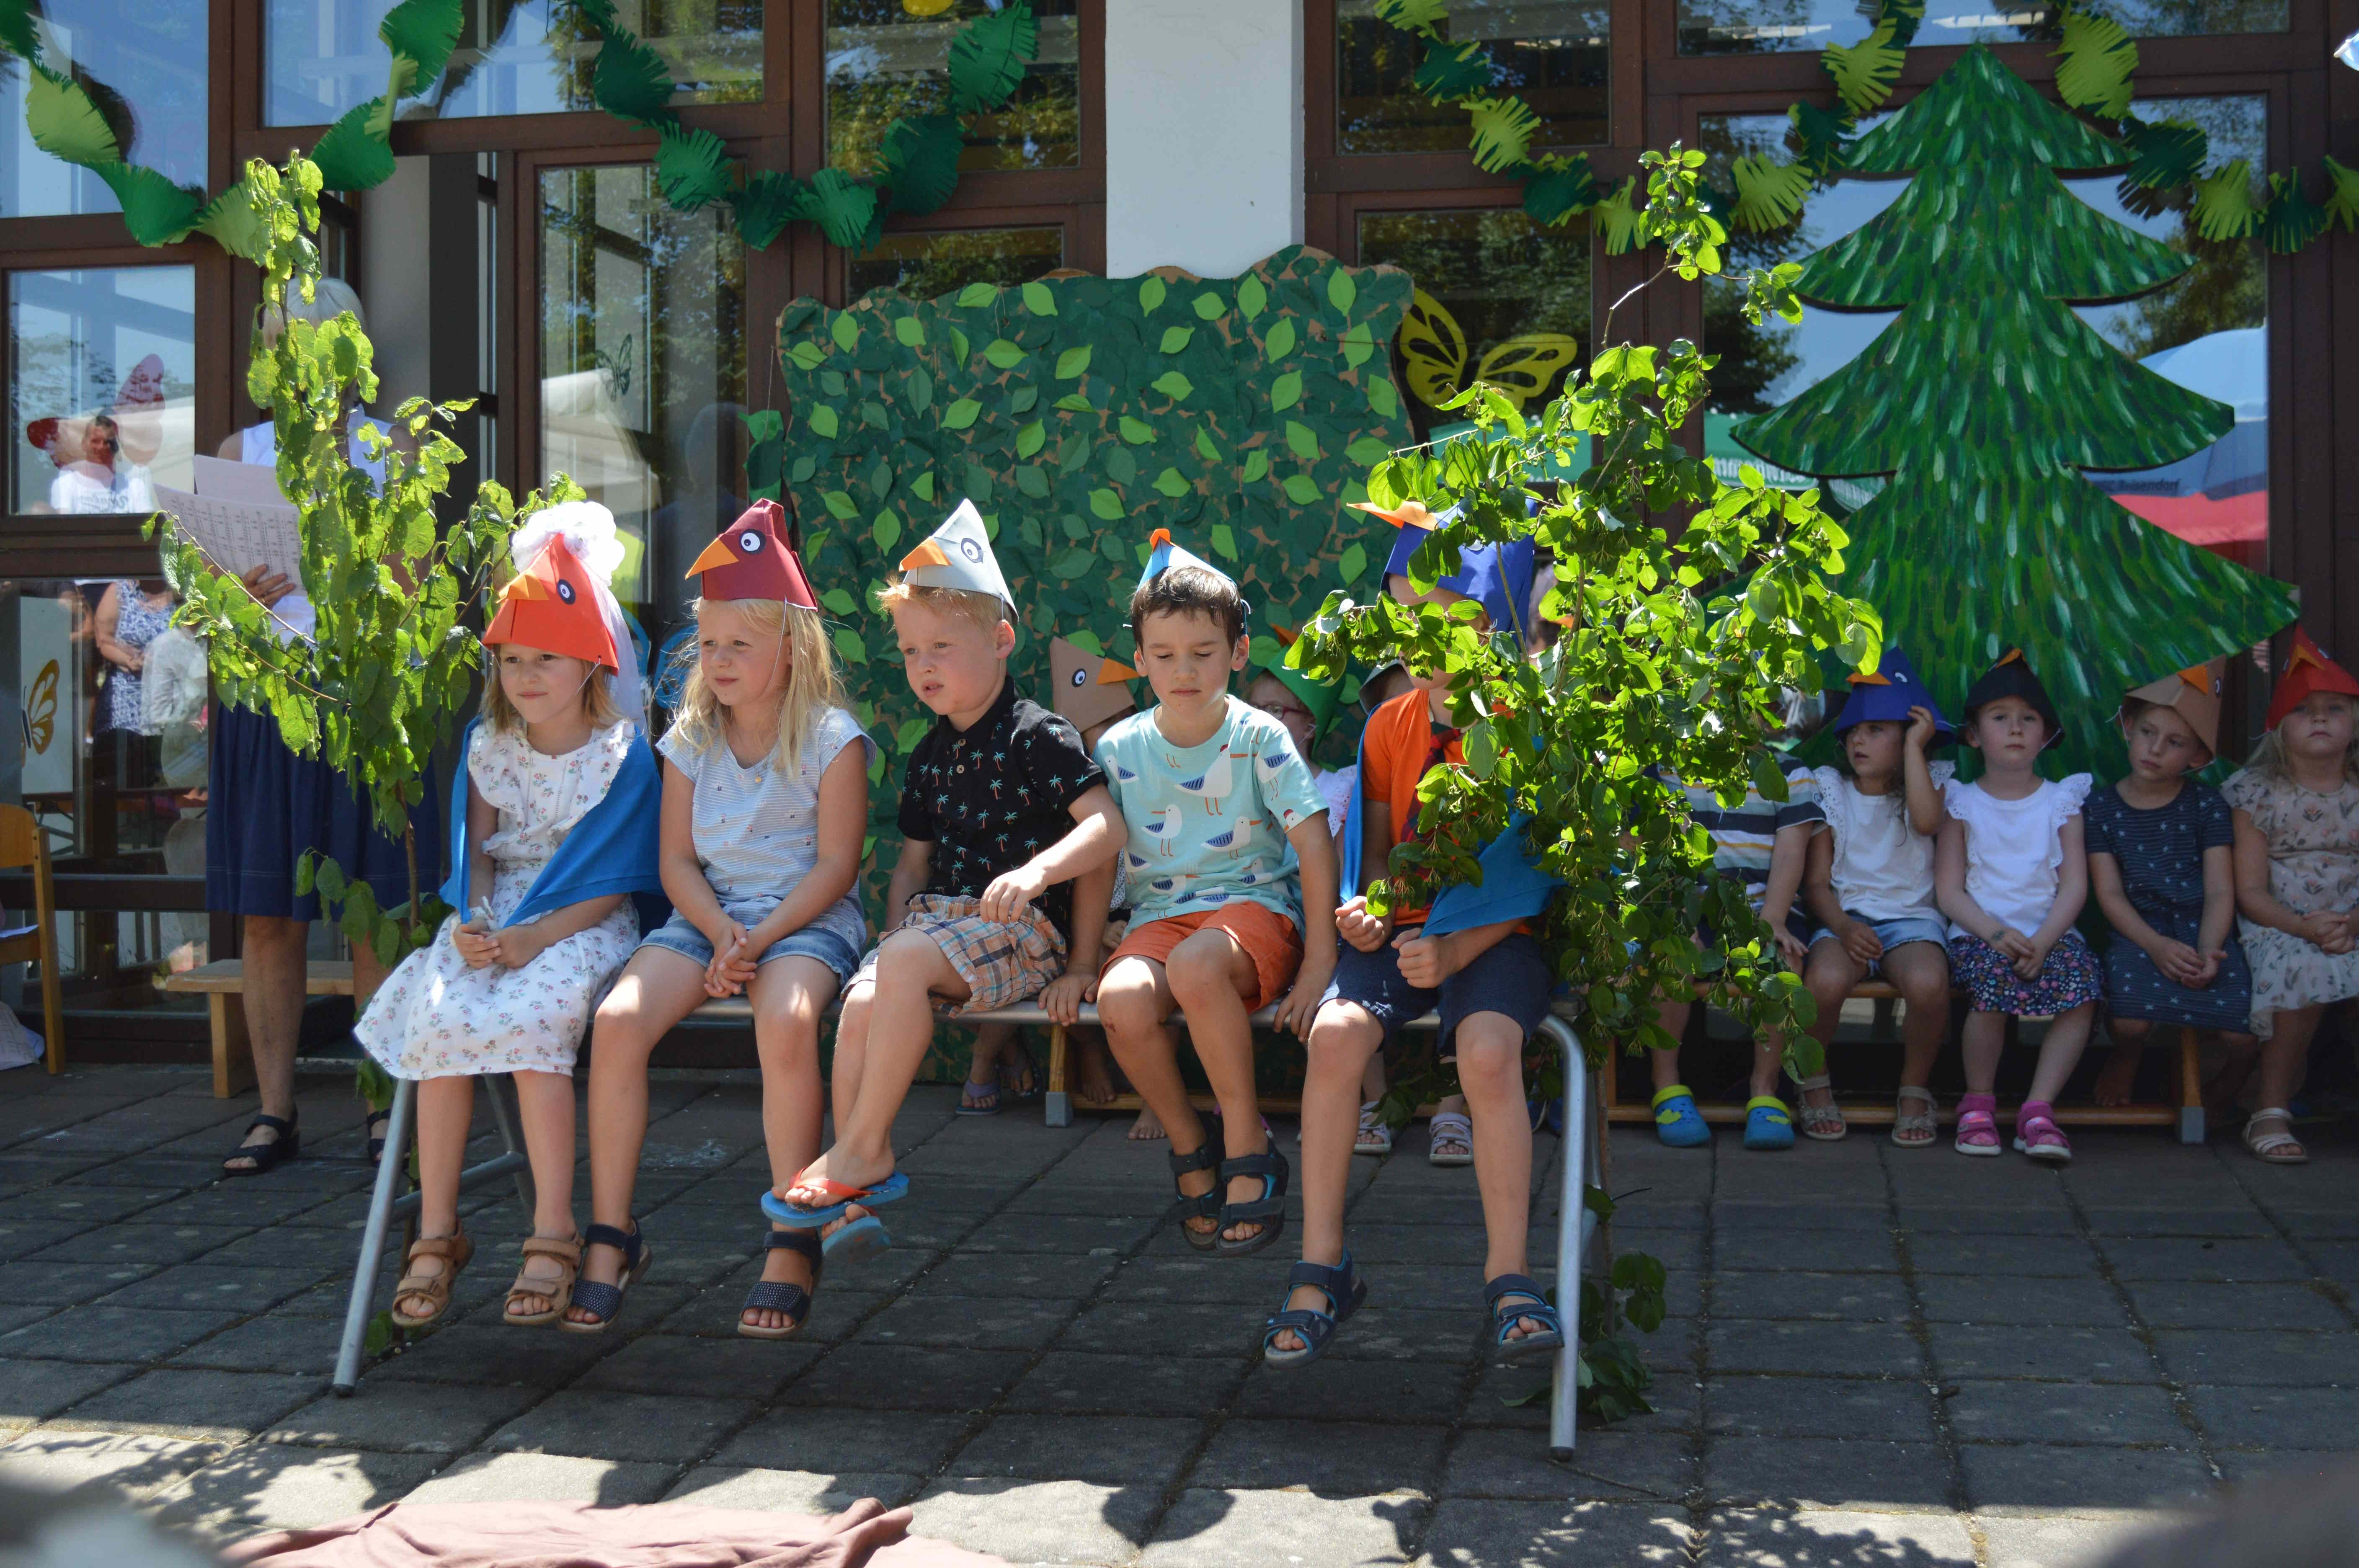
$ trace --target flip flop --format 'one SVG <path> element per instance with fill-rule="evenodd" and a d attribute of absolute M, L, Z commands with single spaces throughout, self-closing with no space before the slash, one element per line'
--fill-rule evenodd
<path fill-rule="evenodd" d="M 995 1075 L 990 1082 L 967 1081 L 963 1085 L 961 1103 L 955 1109 L 956 1116 L 979 1117 L 996 1116 L 1000 1111 L 1001 1089 Z"/>
<path fill-rule="evenodd" d="M 815 1181 L 834 1201 L 825 1207 L 808 1209 L 793 1204 L 775 1192 L 765 1192 L 759 1202 L 763 1213 L 776 1224 L 791 1228 L 817 1229 L 842 1218 L 851 1206 L 876 1206 L 906 1197 L 909 1185 L 907 1175 L 897 1171 L 870 1188 L 851 1187 L 822 1177 Z"/>

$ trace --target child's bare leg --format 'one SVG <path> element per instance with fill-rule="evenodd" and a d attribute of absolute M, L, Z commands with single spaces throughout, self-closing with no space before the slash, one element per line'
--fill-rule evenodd
<path fill-rule="evenodd" d="M 1299 1173 L 1303 1197 L 1302 1260 L 1332 1267 L 1341 1264 L 1344 1248 L 1343 1216 L 1349 1185 L 1349 1169 L 1357 1131 L 1358 1106 L 1365 1088 L 1365 1064 L 1381 1055 L 1383 1027 L 1356 1003 L 1332 999 L 1319 1009 L 1307 1047 L 1308 1064 L 1301 1101 Z M 1330 1311 L 1326 1293 L 1317 1287 L 1303 1286 L 1290 1292 L 1285 1307 Z M 1299 1334 L 1287 1329 L 1272 1342 L 1280 1352 L 1308 1348 Z"/>
<path fill-rule="evenodd" d="M 1990 1094 L 1995 1091 L 1995 1074 L 2004 1048 L 2006 1015 L 1994 1012 L 1970 1011 L 1962 1032 L 1962 1053 L 1967 1093 L 1974 1094 Z"/>
<path fill-rule="evenodd" d="M 1822 1055 L 1831 1047 L 1841 1022 L 1842 1009 L 1852 987 L 1865 975 L 1865 966 L 1852 957 L 1840 941 L 1825 940 L 1811 945 L 1802 974 L 1815 1005 L 1815 1016 L 1808 1032 L 1820 1045 Z M 1804 1103 L 1814 1106 L 1833 1105 L 1832 1086 L 1802 1092 Z M 1774 1093 L 1774 1088 L 1755 1090 L 1755 1094 Z"/>
<path fill-rule="evenodd" d="M 569 1241 L 577 1235 L 572 1202 L 575 1147 L 575 1094 L 571 1073 L 518 1071 L 512 1075 L 535 1189 L 534 1236 Z M 528 1293 L 531 1285 L 545 1284 L 553 1291 L 564 1277 L 556 1259 L 534 1256 L 524 1262 L 516 1282 L 528 1292 L 511 1296 L 507 1307 L 518 1317 L 549 1312 L 555 1304 L 550 1295 Z"/>
<path fill-rule="evenodd" d="M 1186 1018 L 1193 1046 L 1222 1110 L 1226 1159 L 1266 1152 L 1269 1142 L 1263 1131 L 1255 1081 L 1249 998 L 1261 984 L 1254 960 L 1227 931 L 1208 927 L 1186 938 L 1172 952 L 1166 968 L 1167 984 Z M 1264 1196 L 1264 1178 L 1241 1176 L 1233 1179 L 1225 1197 L 1235 1203 L 1255 1201 Z M 1226 1240 L 1240 1242 L 1258 1235 L 1264 1226 L 1256 1222 L 1239 1222 L 1222 1233 Z"/>
<path fill-rule="evenodd" d="M 992 1023 L 977 1026 L 961 1098 L 961 1108 L 980 1108 L 986 1100 L 995 1107 L 999 1093 L 999 1068 L 1006 1049 L 1015 1039 L 1015 1025 Z"/>
<path fill-rule="evenodd" d="M 2093 1023 L 2095 1003 L 2083 1003 L 2050 1021 L 2040 1049 L 2027 1098 L 2035 1102 L 2050 1103 L 2061 1092 L 2085 1049 Z"/>
<path fill-rule="evenodd" d="M 2152 1029 L 2148 1020 L 2110 1018 L 2107 1029 L 2114 1044 L 2106 1063 L 2093 1083 L 2094 1103 L 2104 1107 L 2129 1104 L 2134 1089 L 2135 1075 L 2142 1051 Z"/>
<path fill-rule="evenodd" d="M 422 1079 L 417 1085 L 415 1130 L 420 1196 L 419 1238 L 449 1237 L 458 1232 L 457 1199 L 465 1149 L 471 1129 L 474 1077 L 465 1074 Z M 412 1316 L 425 1316 L 435 1310 L 431 1298 L 415 1295 L 397 1298 L 392 1306 Z M 438 1276 L 447 1266 L 440 1258 L 420 1257 L 404 1269 L 429 1279 Z"/>
<path fill-rule="evenodd" d="M 1903 1086 L 1927 1087 L 1947 1033 L 1950 1004 L 1949 968 L 1946 955 L 1938 944 L 1929 942 L 1908 942 L 1887 951 L 1880 963 L 1886 977 L 1901 992 L 1905 1011 L 1902 1029 L 1904 1054 L 1900 1083 Z"/>
<path fill-rule="evenodd" d="M 658 947 L 636 952 L 598 1011 L 592 1029 L 588 1094 L 588 1138 L 592 1195 L 592 1220 L 627 1232 L 632 1225 L 632 1202 L 647 1121 L 647 1061 L 657 1041 L 705 999 L 702 966 L 685 955 Z M 623 1257 L 617 1248 L 596 1244 L 584 1249 L 581 1279 L 613 1284 L 620 1279 Z M 590 1323 L 597 1320 L 586 1309 L 575 1308 L 568 1312 L 568 1321 Z"/>
<path fill-rule="evenodd" d="M 1657 998 L 1658 1020 L 1659 1026 L 1676 1040 L 1683 1039 L 1692 1008 L 1691 1002 L 1666 997 Z M 1676 1045 L 1668 1051 L 1656 1051 L 1649 1053 L 1649 1066 L 1653 1087 L 1658 1092 L 1680 1082 L 1680 1050 Z"/>
<path fill-rule="evenodd" d="M 1460 1022 L 1455 1034 L 1458 1073 L 1474 1126 L 1473 1152 L 1487 1234 L 1484 1279 L 1528 1272 L 1527 1245 L 1532 1160 L 1532 1138 L 1522 1073 L 1523 1031 L 1515 1020 L 1501 1013 L 1474 1013 Z M 1508 1337 L 1520 1338 L 1543 1330 L 1541 1323 L 1518 1317 Z"/>
<path fill-rule="evenodd" d="M 1104 1105 L 1115 1098 L 1117 1093 L 1112 1073 L 1112 1063 L 1101 1030 L 1078 1027 L 1068 1033 L 1069 1041 L 1074 1049 L 1074 1065 L 1078 1079 L 1076 1096 L 1086 1104 Z"/>
<path fill-rule="evenodd" d="M 787 1197 L 803 1207 L 824 1207 L 832 1201 L 816 1183 L 821 1177 L 849 1187 L 869 1187 L 889 1176 L 895 1169 L 891 1140 L 892 1125 L 933 1036 L 935 1000 L 964 1001 L 972 992 L 933 939 L 921 930 L 905 928 L 887 936 L 880 948 L 856 1081 L 847 1099 L 844 1068 L 839 1063 L 835 1144 L 807 1168 L 810 1183 L 799 1183 Z M 846 1219 L 862 1216 L 847 1210 Z"/>
<path fill-rule="evenodd" d="M 1388 1089 L 1382 1050 L 1375 1050 L 1369 1054 L 1361 1074 L 1360 1088 L 1362 1103 L 1365 1104 L 1382 1101 Z"/>
<path fill-rule="evenodd" d="M 2210 1031 L 2226 1053 L 2218 1071 L 2202 1087 L 2202 1100 L 2208 1115 L 2223 1117 L 2233 1113 L 2245 1085 L 2258 1064 L 2260 1041 L 2255 1035 L 2231 1031 Z"/>
<path fill-rule="evenodd" d="M 761 964 L 748 991 L 754 1010 L 756 1040 L 762 1074 L 762 1104 L 765 1140 L 775 1190 L 783 1191 L 819 1153 L 824 1108 L 818 1066 L 818 1021 L 840 984 L 834 972 L 817 959 L 797 954 Z M 812 1287 L 812 1264 L 804 1255 L 781 1247 L 766 1250 L 763 1279 Z M 740 1315 L 748 1325 L 775 1329 L 788 1326 L 786 1313 L 771 1309 L 748 1309 Z"/>
<path fill-rule="evenodd" d="M 2287 1108 L 2300 1086 L 2306 1068 L 2309 1048 L 2324 1011 L 2322 1005 L 2275 1012 L 2273 1035 L 2259 1045 L 2256 1109 Z M 2281 1118 L 2273 1117 L 2259 1125 L 2265 1129 L 2290 1133 L 2290 1127 Z"/>
<path fill-rule="evenodd" d="M 840 1124 L 848 1107 L 856 1100 L 864 1070 L 876 987 L 872 980 L 856 981 L 844 993 L 837 1024 L 830 1084 Z"/>
<path fill-rule="evenodd" d="M 1098 1009 L 1110 1049 L 1148 1109 L 1169 1132 L 1174 1152 L 1185 1154 L 1202 1149 L 1206 1137 L 1203 1125 L 1189 1100 L 1170 1030 L 1162 1021 L 1171 1010 L 1173 999 L 1163 964 L 1134 955 L 1118 961 L 1100 982 Z M 1189 1172 L 1178 1178 L 1180 1192 L 1191 1198 L 1211 1191 L 1218 1178 L 1210 1170 Z M 1212 1231 L 1213 1221 L 1193 1216 L 1184 1223 L 1201 1235 Z"/>

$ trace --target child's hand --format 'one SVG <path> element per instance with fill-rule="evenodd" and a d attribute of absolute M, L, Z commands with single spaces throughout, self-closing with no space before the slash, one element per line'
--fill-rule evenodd
<path fill-rule="evenodd" d="M 2191 986 L 2201 984 L 2197 977 L 2203 973 L 2204 957 L 2188 943 L 2164 939 L 2150 954 L 2159 970 L 2169 978 L 2180 985 Z"/>
<path fill-rule="evenodd" d="M 1307 958 L 1298 970 L 1294 983 L 1277 1006 L 1273 1026 L 1281 1032 L 1290 1031 L 1307 1041 L 1322 997 L 1332 977 L 1333 961 L 1320 962 Z"/>
<path fill-rule="evenodd" d="M 988 885 L 980 900 L 980 913 L 984 920 L 1010 923 L 1019 919 L 1024 909 L 1045 890 L 1048 880 L 1034 863 L 1027 863 L 995 878 Z"/>
<path fill-rule="evenodd" d="M 470 923 L 462 923 L 452 930 L 452 943 L 463 962 L 471 968 L 488 967 L 498 960 L 499 945 L 497 938 L 475 928 Z"/>
<path fill-rule="evenodd" d="M 2217 976 L 2225 956 L 2225 950 L 2209 950 L 2199 954 L 2200 962 L 2195 975 L 2185 982 L 2190 988 L 2207 988 Z"/>
<path fill-rule="evenodd" d="M 2328 954 L 2336 955 L 2347 953 L 2359 943 L 2359 909 L 2329 915 L 2329 919 L 2332 923 L 2332 941 L 2320 944 Z"/>
<path fill-rule="evenodd" d="M 745 943 L 747 933 L 742 924 L 731 919 L 723 939 L 714 942 L 715 951 L 706 968 L 704 982 L 708 995 L 717 999 L 737 996 L 744 988 L 745 981 L 732 979 L 728 972 L 729 962 Z"/>
<path fill-rule="evenodd" d="M 538 921 L 505 929 L 493 938 L 497 962 L 506 968 L 518 969 L 527 965 L 549 945 Z"/>
<path fill-rule="evenodd" d="M 1081 1006 L 1094 1000 L 1097 989 L 1096 976 L 1087 973 L 1067 973 L 1049 982 L 1038 996 L 1038 1005 L 1054 1022 L 1069 1028 L 1076 1024 Z"/>
<path fill-rule="evenodd" d="M 1884 945 L 1872 930 L 1864 922 L 1843 916 L 1836 932 L 1846 953 L 1854 961 L 1864 964 L 1877 963 L 1885 953 Z"/>
<path fill-rule="evenodd" d="M 1802 942 L 1782 924 L 1773 927 L 1776 948 L 1788 968 L 1799 975 L 1807 965 L 1808 951 Z"/>
<path fill-rule="evenodd" d="M 2297 932 L 2331 955 L 2349 951 L 2352 942 L 2347 923 L 2343 917 L 2332 911 L 2321 910 L 2301 917 L 2297 927 Z"/>
<path fill-rule="evenodd" d="M 1908 710 L 1909 726 L 1903 740 L 1909 748 L 1921 752 L 1931 743 L 1938 731 L 1933 713 L 1923 705 L 1914 705 Z"/>
<path fill-rule="evenodd" d="M 1462 967 L 1455 944 L 1446 936 L 1427 936 L 1421 927 L 1395 938 L 1393 942 L 1402 976 L 1408 984 L 1422 989 L 1438 989 L 1444 980 Z"/>
<path fill-rule="evenodd" d="M 1355 896 L 1336 909 L 1337 934 L 1361 952 L 1375 952 L 1385 946 L 1390 936 L 1390 920 L 1371 915 L 1367 910 L 1364 896 Z"/>
<path fill-rule="evenodd" d="M 2045 960 L 2053 943 L 2043 942 L 2036 938 L 2020 938 L 2026 951 L 2022 955 L 2015 958 L 2012 966 L 2018 977 L 2027 983 L 2036 980 L 2043 970 Z"/>
<path fill-rule="evenodd" d="M 722 977 L 735 989 L 741 990 L 750 985 L 757 971 L 759 953 L 766 950 L 767 942 L 757 947 L 754 934 L 741 931 L 731 947 L 717 953 L 716 958 Z"/>

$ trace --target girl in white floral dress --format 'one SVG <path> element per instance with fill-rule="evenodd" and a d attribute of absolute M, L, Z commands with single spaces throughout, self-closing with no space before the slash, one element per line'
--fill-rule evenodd
<path fill-rule="evenodd" d="M 536 1192 L 535 1226 L 503 1316 L 519 1326 L 554 1323 L 569 1304 L 582 1254 L 571 1206 L 574 1137 L 573 1062 L 596 997 L 638 942 L 639 919 L 628 895 L 659 887 L 654 855 L 655 765 L 638 723 L 616 700 L 617 646 L 600 607 L 610 599 L 574 546 L 599 561 L 613 526 L 602 508 L 560 507 L 526 539 L 538 547 L 527 569 L 510 583 L 485 639 L 497 667 L 464 746 L 463 819 L 453 827 L 454 873 L 442 896 L 456 907 L 430 945 L 408 956 L 375 993 L 354 1031 L 373 1057 L 397 1077 L 416 1081 L 420 1227 L 394 1301 L 394 1321 L 408 1328 L 440 1318 L 473 1246 L 459 1226 L 456 1206 L 476 1075 L 513 1074 Z"/>

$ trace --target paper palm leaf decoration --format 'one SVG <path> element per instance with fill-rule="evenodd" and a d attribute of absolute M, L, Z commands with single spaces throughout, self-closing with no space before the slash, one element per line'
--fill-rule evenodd
<path fill-rule="evenodd" d="M 1523 205 L 1526 214 L 1543 226 L 1557 227 L 1595 204 L 1598 194 L 1591 167 L 1585 156 L 1568 158 L 1545 155 L 1525 181 Z"/>
<path fill-rule="evenodd" d="M 1027 5 L 1006 7 L 979 18 L 966 26 L 951 42 L 947 67 L 956 109 L 962 113 L 1004 103 L 1021 82 L 1027 64 L 1038 55 L 1038 25 Z"/>
<path fill-rule="evenodd" d="M 1449 0 L 1376 0 L 1375 11 L 1379 19 L 1393 27 L 1411 31 L 1429 34 L 1447 16 Z"/>
<path fill-rule="evenodd" d="M 1792 223 L 1799 215 L 1813 182 L 1809 169 L 1796 165 L 1780 165 L 1766 154 L 1736 158 L 1732 167 L 1737 200 L 1725 221 L 1734 227 L 1757 233 L 1776 230 Z"/>
<path fill-rule="evenodd" d="M 2061 767 L 2077 768 L 2119 750 L 2107 721 L 2125 690 L 2251 645 L 2292 618 L 2286 587 L 2187 544 L 2130 513 L 2084 478 L 2084 471 L 2154 468 L 2198 452 L 2232 428 L 2233 409 L 2173 384 L 2117 352 L 2073 313 L 2071 304 L 2136 297 L 2184 274 L 2193 259 L 2101 214 L 2067 191 L 2058 174 L 2119 164 L 2119 146 L 2031 91 L 1984 48 L 1976 48 L 1854 148 L 1853 168 L 1863 175 L 1914 176 L 1891 207 L 1808 260 L 1798 287 L 1804 299 L 1829 308 L 1900 312 L 1857 358 L 1778 408 L 1738 425 L 1737 439 L 1768 462 L 1822 477 L 1889 476 L 1884 488 L 1852 517 L 1843 592 L 1865 597 L 1882 612 L 1888 644 L 1908 648 L 1945 706 L 2006 647 L 2021 647 L 2066 715 Z"/>
<path fill-rule="evenodd" d="M 1848 156 L 1849 138 L 1854 125 L 1848 114 L 1824 110 L 1799 102 L 1788 112 L 1798 152 L 1797 162 L 1815 178 L 1823 179 L 1843 167 Z"/>
<path fill-rule="evenodd" d="M 2192 213 L 2201 236 L 2215 243 L 2245 237 L 2254 232 L 2261 212 L 2252 194 L 2250 167 L 2245 160 L 2238 159 L 2193 184 Z"/>
<path fill-rule="evenodd" d="M 959 162 L 964 149 L 964 133 L 956 115 L 936 114 L 899 120 L 889 128 L 883 143 L 883 180 L 889 189 L 894 211 L 923 214 L 936 211 L 953 195 L 959 176 Z"/>
<path fill-rule="evenodd" d="M 2325 230 L 2329 219 L 2325 209 L 2307 198 L 2300 189 L 2299 175 L 2290 171 L 2268 176 L 2269 197 L 2256 226 L 2256 232 L 2272 252 L 2285 254 L 2299 251 Z"/>
<path fill-rule="evenodd" d="M 2124 121 L 2121 138 L 2134 156 L 2123 178 L 2124 187 L 2150 191 L 2183 188 L 2195 180 L 2208 156 L 2208 136 L 2201 127 L 2184 121 L 2143 122 L 2134 118 Z"/>
<path fill-rule="evenodd" d="M 2359 231 L 2359 172 L 2341 164 L 2331 157 L 2324 157 L 2321 160 L 2330 183 L 2330 193 L 2323 210 L 2330 225 L 2338 225 L 2347 230 Z"/>
<path fill-rule="evenodd" d="M 1635 245 L 1642 219 L 1635 204 L 1636 179 L 1631 177 L 1596 204 L 1593 219 L 1603 236 L 1607 255 L 1626 254 Z"/>
<path fill-rule="evenodd" d="M 1413 83 L 1430 102 L 1452 102 L 1482 93 L 1493 84 L 1493 65 L 1487 51 L 1478 43 L 1453 44 L 1437 39 L 1429 45 L 1428 51 L 1413 75 Z"/>
<path fill-rule="evenodd" d="M 1869 37 L 1852 46 L 1830 45 L 1822 53 L 1822 60 L 1840 98 L 1854 114 L 1865 114 L 1882 104 L 1890 95 L 1902 69 L 1905 49 L 1895 41 L 1895 25 L 1888 21 L 1879 24 Z"/>
<path fill-rule="evenodd" d="M 2116 20 L 2068 7 L 2062 17 L 2060 47 L 2054 53 L 2060 62 L 2055 78 L 2059 93 L 2065 103 L 2113 120 L 2127 114 L 2132 94 L 2131 78 L 2140 60 L 2136 41 Z"/>
<path fill-rule="evenodd" d="M 1471 122 L 1470 149 L 1475 165 L 1487 172 L 1502 173 L 1524 161 L 1531 136 L 1541 125 L 1538 114 L 1518 97 L 1507 96 L 1478 99 L 1468 104 Z"/>

